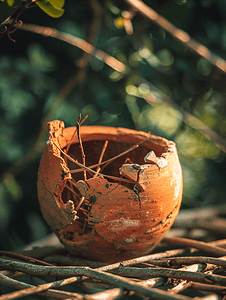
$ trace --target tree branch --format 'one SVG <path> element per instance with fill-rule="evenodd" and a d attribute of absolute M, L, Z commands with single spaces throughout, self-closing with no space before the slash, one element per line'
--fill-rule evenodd
<path fill-rule="evenodd" d="M 55 38 L 59 40 L 63 41 L 72 45 L 79 48 L 85 52 L 91 55 L 104 62 L 116 71 L 121 72 L 125 71 L 126 68 L 124 64 L 112 56 L 111 56 L 100 50 L 96 49 L 90 44 L 84 40 L 67 33 L 64 33 L 57 30 L 49 27 L 45 27 L 32 24 L 22 24 L 19 28 L 19 29 L 43 35 L 49 37 Z"/>
<path fill-rule="evenodd" d="M 163 29 L 180 42 L 186 47 L 198 54 L 200 56 L 206 59 L 213 65 L 217 67 L 217 68 L 225 73 L 226 71 L 226 61 L 220 57 L 211 52 L 208 48 L 192 39 L 189 34 L 178 28 L 161 16 L 155 11 L 147 5 L 140 0 L 124 0 L 136 10 L 141 13 L 158 26 Z"/>

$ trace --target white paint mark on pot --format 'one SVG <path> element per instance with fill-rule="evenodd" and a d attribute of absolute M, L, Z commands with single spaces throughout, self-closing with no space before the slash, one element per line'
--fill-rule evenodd
<path fill-rule="evenodd" d="M 122 231 L 128 228 L 133 227 L 138 227 L 140 224 L 140 220 L 134 220 L 126 219 L 122 217 L 122 218 L 114 220 L 111 220 L 110 222 L 112 226 L 111 229 L 113 231 Z"/>

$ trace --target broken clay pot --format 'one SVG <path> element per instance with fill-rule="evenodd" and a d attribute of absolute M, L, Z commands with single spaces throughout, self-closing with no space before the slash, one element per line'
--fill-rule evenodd
<path fill-rule="evenodd" d="M 38 173 L 38 195 L 43 217 L 62 242 L 71 253 L 93 260 L 110 263 L 127 259 L 147 254 L 151 250 L 160 242 L 164 235 L 171 227 L 179 211 L 182 198 L 182 173 L 175 143 L 149 133 L 122 128 L 117 128 L 98 126 L 81 126 L 78 135 L 75 127 L 64 128 L 64 123 L 60 121 L 52 121 L 47 124 L 49 138 L 42 157 Z"/>

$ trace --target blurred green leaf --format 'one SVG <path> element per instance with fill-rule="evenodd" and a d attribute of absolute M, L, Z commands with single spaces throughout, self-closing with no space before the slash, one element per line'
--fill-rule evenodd
<path fill-rule="evenodd" d="M 54 8 L 59 9 L 60 9 L 64 6 L 65 0 L 48 0 L 48 1 Z"/>
<path fill-rule="evenodd" d="M 7 190 L 13 201 L 17 201 L 21 199 L 23 195 L 23 191 L 21 187 L 18 183 L 13 175 L 9 173 L 7 173 L 4 177 L 4 178 L 3 182 Z"/>
<path fill-rule="evenodd" d="M 45 2 L 41 1 L 36 1 L 35 3 L 46 13 L 50 16 L 54 18 L 58 18 L 62 16 L 64 12 L 63 8 L 62 10 L 61 2 L 63 1 L 57 0 L 53 0 L 51 1 L 45 0 Z"/>
<path fill-rule="evenodd" d="M 7 4 L 11 7 L 13 6 L 14 2 L 14 0 L 7 0 Z"/>

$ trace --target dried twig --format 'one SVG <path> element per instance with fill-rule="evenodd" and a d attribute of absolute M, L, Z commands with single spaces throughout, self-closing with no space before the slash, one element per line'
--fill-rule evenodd
<path fill-rule="evenodd" d="M 18 292 L 13 292 L 9 294 L 0 296 L 0 300 L 9 300 L 29 295 L 36 293 L 39 293 L 48 290 L 48 289 L 57 287 L 72 283 L 73 283 L 79 279 L 79 277 L 74 277 L 70 278 L 53 282 L 33 287 L 32 286 L 22 290 Z M 2 279 L 4 275 L 0 274 L 0 276 Z"/>
<path fill-rule="evenodd" d="M 75 136 L 77 132 L 77 128 L 76 126 L 73 134 L 74 135 L 72 135 L 70 140 L 67 145 L 66 150 L 65 152 L 68 153 L 70 147 Z M 87 115 L 83 118 L 84 119 L 80 121 L 80 126 L 83 124 L 88 117 L 88 115 Z"/>
<path fill-rule="evenodd" d="M 180 292 L 186 289 L 191 286 L 191 282 L 186 281 L 188 280 L 184 280 L 182 281 L 178 284 L 172 288 L 167 290 L 169 291 L 168 292 L 171 294 L 175 294 Z"/>
<path fill-rule="evenodd" d="M 217 266 L 225 267 L 226 269 L 226 263 L 225 256 L 221 258 L 215 258 L 199 256 L 192 256 L 188 257 L 176 257 L 164 259 L 154 260 L 149 260 L 149 262 L 147 263 L 159 266 L 169 267 L 174 265 L 189 264 L 199 263 L 210 264 L 219 265 Z"/>
<path fill-rule="evenodd" d="M 49 27 L 45 27 L 32 24 L 25 24 L 25 23 L 21 25 L 19 29 L 23 30 L 28 31 L 57 39 L 68 43 L 74 46 L 79 48 L 85 52 L 93 56 L 102 61 L 115 70 L 119 72 L 124 72 L 126 68 L 124 64 L 115 58 L 107 54 L 100 50 L 96 50 L 93 46 L 84 40 L 81 39 L 70 34 L 61 32 L 55 29 Z M 72 81 L 74 82 L 74 77 Z"/>
<path fill-rule="evenodd" d="M 65 256 L 64 260 L 56 256 L 52 256 L 51 262 L 55 263 L 58 262 L 71 265 L 77 265 L 74 267 L 59 267 L 43 266 L 6 259 L 0 259 L 0 265 L 2 269 L 18 270 L 33 276 L 53 278 L 66 278 L 36 287 L 26 286 L 16 281 L 14 288 L 20 288 L 24 290 L 0 296 L 0 300 L 12 299 L 26 295 L 30 295 L 37 292 L 46 291 L 46 289 L 75 282 L 79 280 L 85 286 L 90 286 L 103 288 L 103 283 L 106 288 L 110 288 L 112 284 L 118 287 L 104 291 L 100 294 L 86 295 L 74 295 L 64 294 L 64 290 L 54 294 L 50 289 L 48 296 L 59 299 L 75 297 L 76 300 L 87 299 L 114 299 L 119 295 L 123 295 L 124 289 L 129 291 L 130 295 L 137 293 L 143 297 L 148 296 L 154 299 L 190 299 L 190 298 L 176 294 L 187 288 L 197 289 L 210 292 L 215 294 L 211 296 L 216 298 L 216 294 L 225 295 L 226 276 L 215 275 L 213 272 L 202 273 L 207 269 L 209 264 L 225 268 L 225 262 L 224 257 L 220 258 L 202 257 L 174 257 L 190 251 L 186 249 L 177 249 L 149 255 L 116 263 L 110 265 L 106 265 L 77 258 Z M 214 255 L 219 249 L 218 245 L 225 245 L 226 239 L 202 244 L 202 250 L 210 250 Z M 163 285 L 169 277 L 172 280 L 167 283 L 176 283 L 175 287 L 171 288 L 166 292 L 162 292 L 154 287 Z M 173 242 L 179 245 L 184 245 L 184 239 L 165 239 L 164 241 Z M 200 248 L 200 242 L 191 240 L 191 243 L 185 245 L 191 247 Z M 13 283 L 7 277 L 0 276 L 1 281 L 8 285 Z M 171 269 L 172 265 L 190 264 L 195 263 L 178 269 Z M 144 281 L 134 278 L 145 277 L 159 276 Z M 168 268 L 150 267 L 151 264 L 165 266 Z M 93 269 L 86 267 L 77 267 L 78 264 L 83 265 L 91 265 Z M 205 247 L 210 244 L 212 247 Z M 136 265 L 140 267 L 131 267 Z M 32 260 L 28 257 L 29 262 Z M 46 257 L 47 262 L 49 257 Z M 177 280 L 180 280 L 179 284 Z"/>
<path fill-rule="evenodd" d="M 101 268 L 95 270 L 83 267 L 73 268 L 73 273 L 77 276 L 81 276 L 79 275 L 90 277 L 121 287 L 125 289 L 134 291 L 143 294 L 147 296 L 151 296 L 157 299 L 161 299 L 174 300 L 179 299 L 184 300 L 188 300 L 189 298 L 185 296 L 170 296 L 167 292 L 163 291 L 153 288 L 151 290 L 142 286 L 135 282 L 118 276 L 100 271 Z M 23 296 L 43 291 L 49 288 L 60 286 L 77 281 L 80 277 L 69 277 L 71 278 L 53 282 L 46 284 L 44 284 L 34 288 L 29 288 L 23 291 Z M 2 267 L 8 269 L 13 268 L 16 266 L 20 268 L 26 270 L 27 273 L 31 275 L 37 275 L 37 270 L 39 269 L 34 270 L 33 265 L 30 269 L 28 263 L 13 262 L 6 260 L 0 259 Z M 67 269 L 69 273 L 71 268 L 53 268 L 44 266 L 37 266 L 34 268 L 42 268 L 41 272 L 44 277 L 46 274 L 55 276 L 65 276 L 65 271 Z M 3 300 L 5 296 L 0 296 L 0 300 Z M 64 269 L 64 275 L 63 275 L 62 270 Z M 13 299 L 12 297 L 9 299 Z"/>
<path fill-rule="evenodd" d="M 0 251 L 0 256 L 6 256 L 4 257 L 14 258 L 18 260 L 24 261 L 32 263 L 41 264 L 39 265 L 44 265 L 53 266 L 53 265 L 47 262 L 31 257 L 21 254 L 13 252 L 7 251 Z"/>
<path fill-rule="evenodd" d="M 217 256 L 226 256 L 226 249 L 223 249 L 219 247 L 210 245 L 206 243 L 199 241 L 190 239 L 182 238 L 169 238 L 165 237 L 162 241 L 163 242 L 170 244 L 183 246 L 195 248 L 200 250 L 211 254 Z M 225 241 L 226 243 L 226 240 Z"/>
<path fill-rule="evenodd" d="M 37 290 L 36 287 L 30 284 L 19 281 L 8 277 L 0 273 L 0 283 L 13 288 L 21 290 L 22 291 L 17 291 L 10 294 L 8 294 L 0 296 L 0 300 L 6 300 L 18 298 L 26 295 L 26 293 L 23 293 L 23 289 L 27 290 L 28 289 L 33 289 L 34 291 Z M 78 300 L 82 300 L 84 296 L 76 293 L 72 293 L 64 291 L 59 291 L 51 289 L 48 289 L 48 290 L 37 293 L 41 296 L 51 297 L 57 299 L 64 299 L 67 297 L 75 297 L 74 299 Z"/>
<path fill-rule="evenodd" d="M 89 169 L 93 169 L 102 165 L 104 165 L 104 168 L 103 166 L 102 170 L 109 164 L 120 157 L 123 156 L 133 150 L 134 150 L 139 147 L 139 143 L 138 145 L 135 145 L 126 150 L 115 156 L 103 162 L 90 166 L 89 165 Z M 82 170 L 81 169 L 78 169 L 74 170 L 70 170 L 70 172 L 71 174 L 76 173 L 82 172 Z"/>
<path fill-rule="evenodd" d="M 195 290 L 204 291 L 210 292 L 218 294 L 226 295 L 226 287 L 224 286 L 210 285 L 206 284 L 196 283 L 192 282 L 190 286 L 190 288 Z"/>
<path fill-rule="evenodd" d="M 222 71 L 226 73 L 226 61 L 212 53 L 204 46 L 191 39 L 189 35 L 185 32 L 179 29 L 173 25 L 168 21 L 161 16 L 151 8 L 140 0 L 124 0 L 130 4 L 133 9 L 144 15 L 153 22 L 169 33 L 171 35 L 182 43 L 188 48 L 196 52 L 197 54 L 206 59 L 212 64 Z M 162 94 L 161 100 L 168 105 L 173 107 L 183 115 L 183 121 L 191 127 L 200 132 L 210 141 L 214 141 L 217 147 L 226 153 L 226 143 L 225 139 L 215 132 L 196 117 L 184 110 L 175 103 L 168 97 L 162 93 L 159 94 Z M 153 101 L 153 95 L 150 93 L 145 100 L 151 105 Z M 154 91 L 158 89 L 154 85 L 149 83 L 149 84 Z"/>
<path fill-rule="evenodd" d="M 129 183 L 131 183 L 131 180 L 130 180 L 123 178 L 119 178 L 114 176 L 103 174 L 98 173 L 95 171 L 78 162 L 79 161 L 75 160 L 70 156 L 64 152 L 59 148 L 61 147 L 59 147 L 54 143 L 55 146 L 60 150 L 62 154 L 68 158 L 69 160 L 73 162 L 77 165 L 83 170 L 85 170 L 92 174 L 97 174 L 97 175 L 112 179 L 113 180 L 117 181 L 121 181 Z M 73 170 L 70 170 L 70 173 L 73 173 Z M 73 182 L 72 180 L 71 182 Z M 137 145 L 136 146 L 137 148 Z"/>
<path fill-rule="evenodd" d="M 103 147 L 99 158 L 98 165 L 96 172 L 99 173 L 101 169 L 100 165 L 102 161 L 104 155 L 108 144 L 108 141 L 106 140 Z M 98 176 L 98 174 L 95 174 L 94 177 Z"/>
<path fill-rule="evenodd" d="M 166 31 L 172 36 L 182 43 L 185 47 L 190 49 L 196 53 L 200 56 L 208 60 L 212 64 L 222 71 L 226 73 L 226 61 L 220 57 L 215 54 L 211 53 L 209 49 L 203 45 L 193 40 L 189 35 L 189 34 L 178 28 L 161 16 L 155 11 L 150 7 L 140 0 L 125 0 L 131 7 L 144 15 L 155 24 Z"/>
<path fill-rule="evenodd" d="M 41 275 L 41 276 L 66 277 L 73 276 L 73 281 L 75 278 L 74 276 L 85 276 L 93 278 L 134 291 L 139 292 L 145 295 L 150 296 L 159 296 L 162 300 L 164 297 L 164 293 L 163 295 L 153 288 L 152 292 L 136 283 L 122 277 L 111 274 L 106 273 L 101 270 L 106 268 L 105 267 L 101 267 L 95 270 L 85 267 L 60 267 L 38 266 L 22 262 L 12 261 L 5 259 L 0 259 L 0 263 L 2 268 L 21 271 L 33 276 Z M 203 283 L 216 283 L 222 285 L 226 285 L 226 278 L 222 276 L 198 273 L 198 272 L 183 271 L 179 270 L 160 268 L 159 269 L 147 268 L 143 269 L 139 268 L 128 268 L 130 269 L 128 274 L 133 275 L 138 275 L 142 277 L 155 276 L 160 276 L 174 278 L 183 279 L 191 281 L 197 281 Z M 117 270 L 120 271 L 121 269 Z"/>
<path fill-rule="evenodd" d="M 82 162 L 84 166 L 86 165 L 85 160 L 85 155 L 83 146 L 81 137 L 80 132 L 80 125 L 81 119 L 81 115 L 80 113 L 78 121 L 76 122 L 77 134 L 79 142 L 79 144 L 81 152 L 82 158 Z M 87 178 L 87 176 L 85 168 L 84 170 L 84 179 L 86 182 Z"/>

